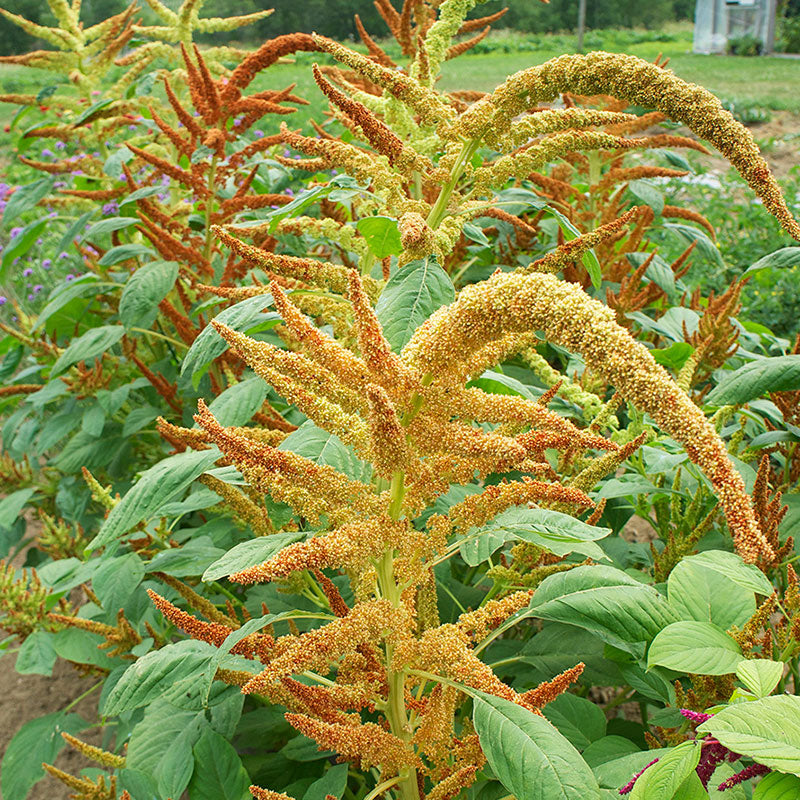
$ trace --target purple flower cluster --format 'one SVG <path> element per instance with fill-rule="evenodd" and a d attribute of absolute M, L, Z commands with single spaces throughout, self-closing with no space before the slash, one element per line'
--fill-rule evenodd
<path fill-rule="evenodd" d="M 704 789 L 707 789 L 712 776 L 719 765 L 725 762 L 732 763 L 740 759 L 741 755 L 732 751 L 712 736 L 707 736 L 700 740 L 701 752 L 699 762 L 695 770 Z M 760 764 L 752 764 L 724 781 L 717 787 L 717 791 L 725 791 L 747 780 L 770 772 L 769 768 Z M 680 709 L 681 716 L 696 724 L 701 724 L 712 718 L 712 714 L 697 712 L 687 709 Z M 656 758 L 635 774 L 629 782 L 618 791 L 621 796 L 631 793 L 636 782 L 644 772 L 658 762 Z"/>
<path fill-rule="evenodd" d="M 102 206 L 102 214 L 104 217 L 113 216 L 117 215 L 119 211 L 119 206 L 116 201 L 112 200 Z"/>

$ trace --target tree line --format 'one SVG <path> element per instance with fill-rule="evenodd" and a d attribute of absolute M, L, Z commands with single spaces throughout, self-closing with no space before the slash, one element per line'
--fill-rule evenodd
<path fill-rule="evenodd" d="M 352 16 L 357 12 L 368 29 L 378 37 L 383 36 L 387 31 L 371 0 L 245 0 L 206 0 L 203 9 L 204 16 L 223 16 L 245 14 L 271 7 L 276 12 L 265 20 L 235 32 L 236 41 L 251 46 L 273 36 L 293 31 L 318 32 L 340 40 L 357 36 Z M 587 26 L 591 28 L 644 26 L 655 27 L 667 21 L 691 18 L 696 0 L 651 0 L 645 4 L 639 0 L 587 0 Z M 578 0 L 550 0 L 548 5 L 530 0 L 489 0 L 476 10 L 476 16 L 493 13 L 506 6 L 510 9 L 499 26 L 535 33 L 574 30 L 577 19 Z M 0 55 L 23 52 L 42 45 L 5 19 L 0 17 Z M 53 18 L 45 0 L 0 0 L 0 7 L 43 24 L 53 24 Z M 89 25 L 121 11 L 127 6 L 129 0 L 83 0 L 83 20 Z M 143 20 L 154 23 L 156 19 L 151 9 L 143 3 L 139 14 Z M 164 0 L 165 4 L 173 8 L 179 6 L 179 0 Z"/>

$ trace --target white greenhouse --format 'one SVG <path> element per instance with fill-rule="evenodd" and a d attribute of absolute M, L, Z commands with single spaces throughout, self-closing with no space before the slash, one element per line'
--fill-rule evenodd
<path fill-rule="evenodd" d="M 776 9 L 776 0 L 697 0 L 695 16 L 694 41 L 693 49 L 696 54 L 725 53 L 729 40 L 747 36 L 753 37 L 762 43 L 762 53 L 771 53 L 774 45 Z"/>

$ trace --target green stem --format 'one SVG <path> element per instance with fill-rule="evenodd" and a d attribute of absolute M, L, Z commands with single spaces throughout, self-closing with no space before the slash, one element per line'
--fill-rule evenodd
<path fill-rule="evenodd" d="M 448 179 L 442 187 L 435 204 L 428 216 L 426 221 L 431 228 L 435 229 L 439 226 L 446 215 L 451 196 L 468 163 L 480 144 L 480 138 L 475 138 L 463 143 L 460 151 L 452 168 Z"/>
<path fill-rule="evenodd" d="M 380 783 L 363 799 L 366 800 L 374 800 L 382 794 L 388 789 L 400 782 L 402 780 L 400 776 L 396 776 Z"/>
<path fill-rule="evenodd" d="M 82 700 L 104 684 L 102 680 L 94 685 L 77 697 L 70 702 L 62 711 L 63 712 L 69 711 L 71 709 Z"/>

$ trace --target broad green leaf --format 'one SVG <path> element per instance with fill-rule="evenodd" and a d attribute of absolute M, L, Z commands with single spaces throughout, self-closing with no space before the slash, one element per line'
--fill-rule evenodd
<path fill-rule="evenodd" d="M 531 605 L 531 615 L 578 626 L 594 633 L 608 643 L 639 656 L 643 655 L 645 643 L 650 642 L 663 628 L 677 620 L 675 613 L 664 598 L 653 589 L 641 583 L 620 570 L 605 566 L 589 565 L 552 575 L 545 579 L 535 592 Z"/>
<path fill-rule="evenodd" d="M 606 726 L 606 718 L 601 708 L 587 699 L 565 692 L 543 707 L 543 714 L 576 749 L 583 750 L 593 742 L 605 736 Z"/>
<path fill-rule="evenodd" d="M 698 742 L 692 740 L 681 743 L 662 756 L 638 778 L 630 795 L 631 800 L 671 800 L 680 786 L 695 769 L 700 760 L 701 748 Z"/>
<path fill-rule="evenodd" d="M 600 765 L 624 756 L 639 752 L 639 747 L 629 739 L 616 735 L 608 735 L 594 741 L 582 752 L 583 758 L 593 770 Z"/>
<path fill-rule="evenodd" d="M 385 286 L 376 306 L 375 310 L 386 338 L 395 352 L 399 352 L 410 339 L 415 330 L 439 308 L 452 303 L 455 298 L 455 290 L 449 276 L 436 262 L 434 258 L 430 257 L 425 259 L 414 261 L 395 271 Z"/>
<path fill-rule="evenodd" d="M 83 239 L 89 239 L 126 228 L 137 224 L 141 221 L 136 217 L 119 216 L 101 220 L 91 225 L 85 233 Z"/>
<path fill-rule="evenodd" d="M 17 674 L 34 674 L 51 676 L 57 655 L 52 639 L 52 634 L 43 630 L 35 631 L 26 638 L 18 652 L 15 667 Z"/>
<path fill-rule="evenodd" d="M 38 316 L 33 331 L 37 331 L 44 326 L 51 317 L 62 308 L 76 298 L 97 293 L 100 286 L 106 285 L 91 273 L 87 273 L 73 281 L 56 287 L 51 293 L 47 303 Z"/>
<path fill-rule="evenodd" d="M 35 488 L 20 489 L 4 497 L 0 502 L 0 529 L 9 528 L 17 521 L 24 507 L 35 492 Z"/>
<path fill-rule="evenodd" d="M 745 563 L 739 555 L 731 552 L 718 550 L 707 550 L 695 555 L 688 556 L 683 559 L 684 562 L 717 572 L 740 586 L 762 595 L 769 596 L 774 589 L 764 574 L 754 565 Z"/>
<path fill-rule="evenodd" d="M 610 529 L 591 526 L 567 514 L 548 509 L 517 506 L 503 512 L 481 528 L 470 531 L 460 547 L 461 554 L 468 565 L 475 566 L 486 560 L 506 542 L 516 540 L 530 542 L 560 556 L 573 552 L 577 552 L 599 559 L 605 558 L 605 553 L 593 542 L 610 534 Z"/>
<path fill-rule="evenodd" d="M 201 575 L 206 568 L 223 556 L 225 551 L 213 545 L 211 538 L 205 536 L 190 539 L 184 546 L 177 548 L 172 548 L 159 552 L 148 565 L 148 572 L 159 571 L 180 578 Z M 219 496 L 213 495 L 218 500 Z"/>
<path fill-rule="evenodd" d="M 120 301 L 119 316 L 125 328 L 137 327 L 148 329 L 156 319 L 159 310 L 158 305 L 172 288 L 178 275 L 178 263 L 170 261 L 157 261 L 146 264 L 135 271 L 125 284 Z"/>
<path fill-rule="evenodd" d="M 103 609 L 115 617 L 119 609 L 123 608 L 126 603 L 144 577 L 145 571 L 144 563 L 137 553 L 130 552 L 121 556 L 101 559 L 99 563 L 95 561 L 96 568 L 92 580 L 92 588 L 97 595 Z"/>
<path fill-rule="evenodd" d="M 267 561 L 279 552 L 284 547 L 303 538 L 305 534 L 301 532 L 285 532 L 257 538 L 240 543 L 230 550 L 222 557 L 210 565 L 203 574 L 202 578 L 203 582 L 210 582 Z"/>
<path fill-rule="evenodd" d="M 683 367 L 688 359 L 694 352 L 694 347 L 688 343 L 684 342 L 675 342 L 666 349 L 652 349 L 650 352 L 656 362 L 677 372 Z"/>
<path fill-rule="evenodd" d="M 726 375 L 720 382 L 705 398 L 705 402 L 712 405 L 742 404 L 759 397 L 767 392 L 791 391 L 800 389 L 800 355 L 784 355 L 752 361 Z"/>
<path fill-rule="evenodd" d="M 51 379 L 59 375 L 72 365 L 80 361 L 89 361 L 101 355 L 119 342 L 125 333 L 125 327 L 118 325 L 105 325 L 91 328 L 79 337 L 72 340 L 65 350 L 60 355 L 53 367 L 50 374 Z"/>
<path fill-rule="evenodd" d="M 635 198 L 651 208 L 658 217 L 663 211 L 665 202 L 663 192 L 650 181 L 645 179 L 637 179 L 629 182 L 628 189 Z"/>
<path fill-rule="evenodd" d="M 668 597 L 670 604 L 684 619 L 711 622 L 725 631 L 733 625 L 740 626 L 750 618 L 757 608 L 753 591 L 739 585 L 719 572 L 710 569 L 686 558 L 677 564 L 670 574 L 668 580 Z"/>
<path fill-rule="evenodd" d="M 696 251 L 701 257 L 718 266 L 724 267 L 724 262 L 720 252 L 716 245 L 710 238 L 706 232 L 687 224 L 681 223 L 667 223 L 663 226 L 665 230 L 672 231 L 689 244 L 696 242 Z"/>
<path fill-rule="evenodd" d="M 487 370 L 479 377 L 468 382 L 467 388 L 479 388 L 484 391 L 491 394 L 514 395 L 521 396 L 534 401 L 538 399 L 536 395 L 526 386 L 522 382 L 502 373 L 490 370 Z"/>
<path fill-rule="evenodd" d="M 648 668 L 657 665 L 678 671 L 707 675 L 721 675 L 733 673 L 742 659 L 741 649 L 734 639 L 718 627 L 708 622 L 690 621 L 681 621 L 669 625 L 655 637 L 648 651 Z"/>
<path fill-rule="evenodd" d="M 250 779 L 236 751 L 228 741 L 213 730 L 206 729 L 193 748 L 195 767 L 189 787 L 189 794 L 192 800 L 245 800 L 250 797 L 249 789 Z"/>
<path fill-rule="evenodd" d="M 748 702 L 727 706 L 697 728 L 698 732 L 711 734 L 728 748 L 772 769 L 800 776 L 800 696 L 776 695 Z"/>
<path fill-rule="evenodd" d="M 280 444 L 278 449 L 295 453 L 320 465 L 327 465 L 355 480 L 369 480 L 372 466 L 358 458 L 353 448 L 345 444 L 335 435 L 327 432 L 310 421 L 306 421 L 298 429 L 287 436 Z"/>
<path fill-rule="evenodd" d="M 220 424 L 224 426 L 241 426 L 249 422 L 255 413 L 260 410 L 267 395 L 267 383 L 258 377 L 253 377 L 228 387 L 209 404 L 209 409 Z"/>
<path fill-rule="evenodd" d="M 185 707 L 182 695 L 194 687 L 207 672 L 214 658 L 216 649 L 206 643 L 193 640 L 181 640 L 151 652 L 134 662 L 123 674 L 107 697 L 102 713 L 108 716 L 148 705 L 158 698 Z"/>
<path fill-rule="evenodd" d="M 772 268 L 783 268 L 792 267 L 800 265 L 800 247 L 793 246 L 779 249 L 759 259 L 748 268 L 743 274 L 743 276 L 763 269 Z"/>
<path fill-rule="evenodd" d="M 597 782 L 589 768 L 577 751 L 547 720 L 512 702 L 481 693 L 474 700 L 474 722 L 481 746 L 494 773 L 506 788 L 519 800 L 599 800 L 600 794 Z"/>
<path fill-rule="evenodd" d="M 366 241 L 373 254 L 379 259 L 392 255 L 399 255 L 402 251 L 402 247 L 397 220 L 386 216 L 364 217 L 357 222 L 356 227 Z"/>
<path fill-rule="evenodd" d="M 627 784 L 632 777 L 655 759 L 669 752 L 667 748 L 647 751 L 641 751 L 618 757 L 604 762 L 594 768 L 594 772 L 601 787 L 606 788 L 612 788 L 616 790 Z"/>
<path fill-rule="evenodd" d="M 3 212 L 2 221 L 3 226 L 8 229 L 12 221 L 25 212 L 33 208 L 48 194 L 52 191 L 55 180 L 50 175 L 26 185 L 18 187 L 9 199 Z"/>
<path fill-rule="evenodd" d="M 708 800 L 710 794 L 703 787 L 702 783 L 696 772 L 691 772 L 679 787 L 672 797 L 672 800 Z M 730 800 L 736 800 L 731 797 Z"/>
<path fill-rule="evenodd" d="M 270 293 L 249 298 L 223 310 L 216 316 L 216 320 L 242 333 L 249 333 L 277 325 L 282 320 L 277 313 L 266 311 L 273 303 Z M 184 357 L 181 368 L 181 373 L 191 375 L 195 387 L 208 369 L 212 361 L 226 351 L 228 344 L 216 331 L 212 325 L 207 325 L 199 334 Z"/>
<path fill-rule="evenodd" d="M 184 490 L 219 458 L 219 451 L 213 448 L 209 450 L 197 452 L 190 451 L 172 456 L 160 462 L 143 473 L 137 482 L 111 511 L 103 523 L 98 533 L 87 548 L 92 550 L 114 541 L 129 532 L 137 525 L 155 515 L 161 506 Z"/>
<path fill-rule="evenodd" d="M 778 684 L 783 674 L 784 666 L 782 662 L 756 658 L 749 660 L 744 660 L 740 662 L 735 672 L 736 676 L 750 692 L 760 698 L 769 696 Z"/>
<path fill-rule="evenodd" d="M 326 800 L 327 795 L 338 799 L 342 797 L 346 789 L 348 772 L 348 763 L 333 765 L 325 772 L 323 776 L 310 785 L 303 796 L 303 800 Z"/>
<path fill-rule="evenodd" d="M 796 775 L 774 772 L 765 776 L 756 787 L 753 793 L 753 800 L 797 800 L 800 796 L 800 779 Z M 800 248 L 793 248 L 799 250 Z"/>
<path fill-rule="evenodd" d="M 10 741 L 4 754 L 0 771 L 0 786 L 4 800 L 24 800 L 32 786 L 44 776 L 43 762 L 52 763 L 66 743 L 60 734 L 64 732 L 75 735 L 86 727 L 87 723 L 79 715 L 56 712 L 32 720 L 21 727 Z"/>
<path fill-rule="evenodd" d="M 105 98 L 97 101 L 87 108 L 71 123 L 74 128 L 86 124 L 99 116 L 99 112 L 116 101 L 112 98 Z"/>
<path fill-rule="evenodd" d="M 155 255 L 153 249 L 144 245 L 135 243 L 114 246 L 105 252 L 98 262 L 99 266 L 111 266 L 130 259 L 145 256 L 151 256 Z"/>
<path fill-rule="evenodd" d="M 157 785 L 160 797 L 180 797 L 190 781 L 194 767 L 192 748 L 208 725 L 204 713 L 179 709 L 169 703 L 156 701 L 146 709 L 144 718 L 132 730 L 126 755 L 126 767 L 139 770 L 153 778 Z"/>

